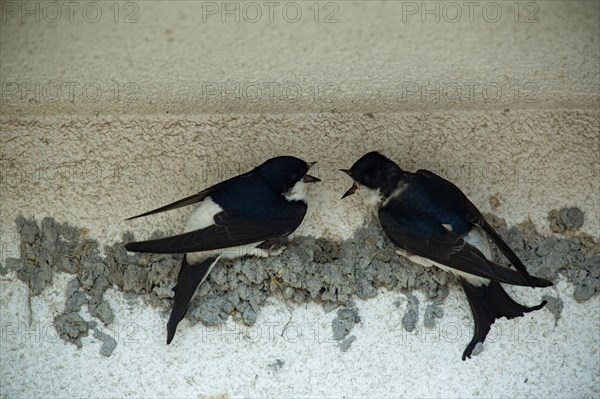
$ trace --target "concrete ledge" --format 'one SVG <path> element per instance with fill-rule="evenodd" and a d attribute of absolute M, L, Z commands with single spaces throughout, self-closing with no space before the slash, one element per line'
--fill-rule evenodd
<path fill-rule="evenodd" d="M 93 7 L 82 3 L 71 11 L 61 5 L 61 17 L 51 24 L 55 9 L 47 9 L 44 2 L 7 2 L 2 4 L 1 44 L 2 114 L 73 114 L 77 115 L 226 113 L 287 112 L 384 112 L 467 109 L 542 108 L 598 108 L 600 87 L 598 79 L 600 5 L 592 1 L 497 2 L 448 2 L 360 1 L 320 2 L 278 2 L 271 19 L 268 7 L 260 2 L 261 18 L 248 23 L 251 11 L 244 2 L 232 2 L 136 1 L 119 4 L 118 13 L 112 3 L 97 1 Z M 297 9 L 301 14 L 297 22 L 291 22 Z M 227 6 L 235 12 L 226 14 Z"/>

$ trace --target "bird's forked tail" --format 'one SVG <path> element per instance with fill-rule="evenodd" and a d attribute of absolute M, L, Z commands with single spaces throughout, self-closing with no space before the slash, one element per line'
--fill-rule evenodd
<path fill-rule="evenodd" d="M 483 343 L 495 320 L 505 316 L 508 319 L 522 316 L 526 313 L 540 309 L 546 304 L 546 300 L 536 306 L 528 307 L 515 302 L 506 292 L 498 282 L 491 281 L 488 285 L 483 285 L 478 287 L 460 279 L 464 291 L 466 295 L 471 308 L 474 320 L 474 336 L 462 355 L 462 360 L 470 358 L 473 350 L 478 342 Z M 546 286 L 546 280 L 540 279 L 540 286 Z"/>
<path fill-rule="evenodd" d="M 167 344 L 170 344 L 175 334 L 178 324 L 184 317 L 189 307 L 191 301 L 198 287 L 208 275 L 213 267 L 220 258 L 216 256 L 207 258 L 200 263 L 195 265 L 189 265 L 185 256 L 184 256 L 178 276 L 176 286 L 172 289 L 175 293 L 173 307 L 167 325 Z"/>

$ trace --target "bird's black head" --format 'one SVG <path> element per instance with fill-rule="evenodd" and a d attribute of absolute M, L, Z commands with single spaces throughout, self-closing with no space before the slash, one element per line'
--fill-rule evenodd
<path fill-rule="evenodd" d="M 291 156 L 279 156 L 268 160 L 256 168 L 257 172 L 267 184 L 279 193 L 293 195 L 292 191 L 296 188 L 303 185 L 305 183 L 318 182 L 321 180 L 307 174 L 308 170 L 316 163 L 314 162 L 308 163 L 298 158 Z"/>
<path fill-rule="evenodd" d="M 354 179 L 355 183 L 344 195 L 343 198 L 352 194 L 358 189 L 358 185 L 364 186 L 372 190 L 378 190 L 384 198 L 389 196 L 397 186 L 399 178 L 403 172 L 398 165 L 378 152 L 373 151 L 368 153 L 363 156 L 349 169 L 343 169 L 341 170 Z"/>

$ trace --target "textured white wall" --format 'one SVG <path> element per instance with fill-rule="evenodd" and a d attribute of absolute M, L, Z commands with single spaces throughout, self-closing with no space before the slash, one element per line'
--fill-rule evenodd
<path fill-rule="evenodd" d="M 455 16 L 446 3 L 429 2 L 427 7 L 440 10 L 421 23 L 421 2 L 320 2 L 319 22 L 315 22 L 313 2 L 296 2 L 304 14 L 298 23 L 288 23 L 280 11 L 291 3 L 282 1 L 271 24 L 265 12 L 257 23 L 244 22 L 244 3 L 239 3 L 241 22 L 221 21 L 220 2 L 120 2 L 116 22 L 113 2 L 95 2 L 103 14 L 95 24 L 93 9 L 75 8 L 72 23 L 64 4 L 58 21 L 45 2 L 1 2 L 0 47 L 1 112 L 0 129 L 2 259 L 17 255 L 16 215 L 50 217 L 89 229 L 88 235 L 106 244 L 118 240 L 127 228 L 144 237 L 155 229 L 179 231 L 188 209 L 133 222 L 122 219 L 182 197 L 256 165 L 271 156 L 285 153 L 319 161 L 317 174 L 325 180 L 310 193 L 314 202 L 299 233 L 344 239 L 363 221 L 364 211 L 357 198 L 339 202 L 350 181 L 336 169 L 350 166 L 363 152 L 379 148 L 407 169 L 428 168 L 456 182 L 484 212 L 493 212 L 512 225 L 530 218 L 541 231 L 549 235 L 548 210 L 573 205 L 585 211 L 584 231 L 598 238 L 600 225 L 599 3 L 595 2 L 518 2 L 518 15 L 513 2 L 478 2 L 470 23 L 467 6 L 460 2 L 462 16 L 455 24 L 447 21 Z M 130 303 L 117 293 L 110 296 L 118 327 L 134 320 L 141 329 L 135 343 L 122 341 L 111 358 L 101 358 L 90 336 L 82 349 L 26 334 L 1 339 L 0 397 L 54 396 L 373 396 L 598 396 L 599 336 L 598 297 L 580 305 L 572 299 L 573 286 L 563 281 L 548 293 L 562 297 L 565 308 L 557 327 L 549 311 L 536 312 L 528 319 L 499 323 L 506 332 L 534 319 L 537 330 L 534 343 L 506 334 L 469 363 L 458 360 L 469 331 L 456 342 L 403 336 L 394 300 L 406 301 L 401 294 L 384 294 L 358 305 L 363 322 L 352 331 L 358 339 L 345 354 L 331 344 L 260 340 L 256 345 L 221 338 L 201 342 L 202 325 L 183 329 L 176 345 L 163 346 L 164 317 L 141 302 Z M 27 288 L 10 273 L 1 280 L 0 315 L 4 324 L 28 320 Z M 65 280 L 59 276 L 52 287 L 31 302 L 34 320 L 46 326 L 63 306 Z M 294 316 L 308 337 L 314 324 L 326 325 L 334 317 L 313 304 L 295 310 Z M 285 324 L 289 316 L 284 305 L 276 300 L 261 315 L 257 325 Z M 445 304 L 447 322 L 469 315 L 467 302 L 455 291 Z M 535 303 L 541 291 L 514 290 L 524 302 Z M 267 366 L 278 357 L 287 362 L 279 372 Z M 492 23 L 495 4 L 503 10 L 498 22 Z M 322 21 L 336 9 L 337 24 Z M 23 7 L 34 11 L 22 20 Z M 206 15 L 216 3 L 218 14 Z"/>
<path fill-rule="evenodd" d="M 189 209 L 124 223 L 124 218 L 182 197 L 249 169 L 274 155 L 290 154 L 319 162 L 314 172 L 325 181 L 311 190 L 314 201 L 300 233 L 346 238 L 365 216 L 358 197 L 343 201 L 338 200 L 352 182 L 337 169 L 349 166 L 365 152 L 380 149 L 409 170 L 428 168 L 456 182 L 482 210 L 505 218 L 512 225 L 531 218 L 542 231 L 549 232 L 548 210 L 568 206 L 579 206 L 585 213 L 584 231 L 597 235 L 599 224 L 600 183 L 598 179 L 599 113 L 594 110 L 523 110 L 517 111 L 493 111 L 375 114 L 373 118 L 364 114 L 301 114 L 95 117 L 91 119 L 69 116 L 4 118 L 2 151 L 5 179 L 3 194 L 7 204 L 0 212 L 5 231 L 10 231 L 17 212 L 38 217 L 50 216 L 89 228 L 91 236 L 109 242 L 119 240 L 124 229 L 135 228 L 136 232 L 148 234 L 155 229 L 179 231 Z"/>

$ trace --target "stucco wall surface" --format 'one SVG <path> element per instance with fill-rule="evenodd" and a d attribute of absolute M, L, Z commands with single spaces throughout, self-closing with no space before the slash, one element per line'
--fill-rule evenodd
<path fill-rule="evenodd" d="M 135 229 L 137 234 L 150 234 L 154 229 L 179 231 L 188 213 L 187 209 L 128 222 L 122 221 L 127 217 L 172 201 L 252 168 L 272 156 L 290 154 L 318 162 L 313 172 L 324 181 L 312 189 L 314 203 L 298 233 L 346 239 L 367 215 L 358 197 L 340 201 L 341 194 L 352 184 L 338 169 L 348 167 L 363 154 L 374 149 L 382 151 L 407 170 L 427 168 L 456 182 L 481 209 L 507 219 L 510 226 L 531 218 L 540 229 L 549 232 L 548 211 L 576 205 L 585 213 L 584 232 L 598 236 L 600 183 L 598 179 L 598 164 L 600 114 L 594 110 L 547 110 L 493 111 L 376 114 L 300 114 L 98 117 L 91 119 L 67 116 L 3 117 L 2 154 L 5 180 L 3 194 L 7 206 L 0 211 L 4 232 L 14 231 L 14 216 L 19 212 L 38 217 L 51 216 L 74 225 L 85 224 L 95 238 L 111 243 L 119 239 L 124 229 Z"/>

